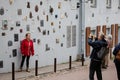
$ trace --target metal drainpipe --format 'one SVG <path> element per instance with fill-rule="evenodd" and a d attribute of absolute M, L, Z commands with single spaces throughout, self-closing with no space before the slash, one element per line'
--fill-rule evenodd
<path fill-rule="evenodd" d="M 80 2 L 79 15 L 79 20 L 80 18 L 79 23 L 79 31 L 80 29 L 79 36 L 79 40 L 80 44 L 78 45 L 80 45 L 79 50 L 80 55 L 84 53 L 85 51 L 85 48 L 83 48 L 84 50 L 82 50 L 82 47 L 84 46 L 81 46 L 85 44 L 85 42 L 83 43 L 82 40 L 83 38 L 84 40 L 83 41 L 85 41 L 85 38 L 84 39 L 85 36 L 85 0 L 79 0 Z M 82 35 L 82 30 L 84 32 L 84 36 L 83 36 Z"/>

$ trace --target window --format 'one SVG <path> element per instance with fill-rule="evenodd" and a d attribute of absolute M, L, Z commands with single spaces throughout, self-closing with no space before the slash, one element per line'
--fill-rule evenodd
<path fill-rule="evenodd" d="M 97 6 L 97 0 L 91 0 L 91 6 L 92 8 L 96 8 Z"/>
<path fill-rule="evenodd" d="M 117 1 L 119 1 L 118 4 L 118 9 L 120 9 L 120 0 Z"/>
<path fill-rule="evenodd" d="M 106 8 L 109 8 L 107 9 L 111 8 L 111 0 L 106 0 Z"/>

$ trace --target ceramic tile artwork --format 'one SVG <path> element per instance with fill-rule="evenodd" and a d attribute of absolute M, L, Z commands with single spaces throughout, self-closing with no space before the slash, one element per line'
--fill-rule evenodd
<path fill-rule="evenodd" d="M 0 68 L 3 68 L 3 61 L 0 61 Z"/>
<path fill-rule="evenodd" d="M 46 51 L 49 51 L 50 49 L 51 48 L 47 45 L 49 44 L 46 44 Z"/>
<path fill-rule="evenodd" d="M 7 34 L 4 32 L 2 32 L 2 36 L 5 36 Z"/>
<path fill-rule="evenodd" d="M 22 15 L 22 9 L 18 9 L 18 15 Z"/>
<path fill-rule="evenodd" d="M 37 44 L 40 44 L 40 39 L 38 39 L 37 42 Z"/>
<path fill-rule="evenodd" d="M 27 2 L 27 8 L 30 8 L 30 2 Z"/>
<path fill-rule="evenodd" d="M 44 20 L 41 20 L 40 22 L 40 26 L 43 27 L 44 27 Z"/>
<path fill-rule="evenodd" d="M 15 42 L 19 41 L 19 35 L 18 34 L 14 34 L 14 40 Z"/>
<path fill-rule="evenodd" d="M 20 21 L 16 21 L 16 26 L 20 26 Z"/>
<path fill-rule="evenodd" d="M 4 15 L 4 8 L 2 8 L 4 7 L 0 8 L 0 15 Z"/>
<path fill-rule="evenodd" d="M 8 41 L 8 46 L 12 46 L 13 44 L 13 42 L 12 41 Z"/>
<path fill-rule="evenodd" d="M 17 49 L 13 49 L 12 53 L 13 57 L 16 57 L 17 55 Z"/>
<path fill-rule="evenodd" d="M 8 21 L 6 20 L 2 20 L 2 30 L 8 30 Z"/>
<path fill-rule="evenodd" d="M 35 7 L 35 12 L 38 12 L 39 9 L 37 4 Z"/>
<path fill-rule="evenodd" d="M 30 31 L 30 25 L 26 25 L 26 31 Z"/>

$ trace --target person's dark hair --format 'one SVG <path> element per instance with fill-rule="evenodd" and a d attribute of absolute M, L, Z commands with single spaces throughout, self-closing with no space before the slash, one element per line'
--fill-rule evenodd
<path fill-rule="evenodd" d="M 27 38 L 28 34 L 29 34 L 31 33 L 26 33 L 25 37 L 26 36 Z"/>

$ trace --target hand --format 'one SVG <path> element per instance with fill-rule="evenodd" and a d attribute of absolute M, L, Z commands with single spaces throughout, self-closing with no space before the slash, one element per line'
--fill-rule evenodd
<path fill-rule="evenodd" d="M 91 34 L 90 33 L 89 38 L 93 38 L 93 35 Z"/>

